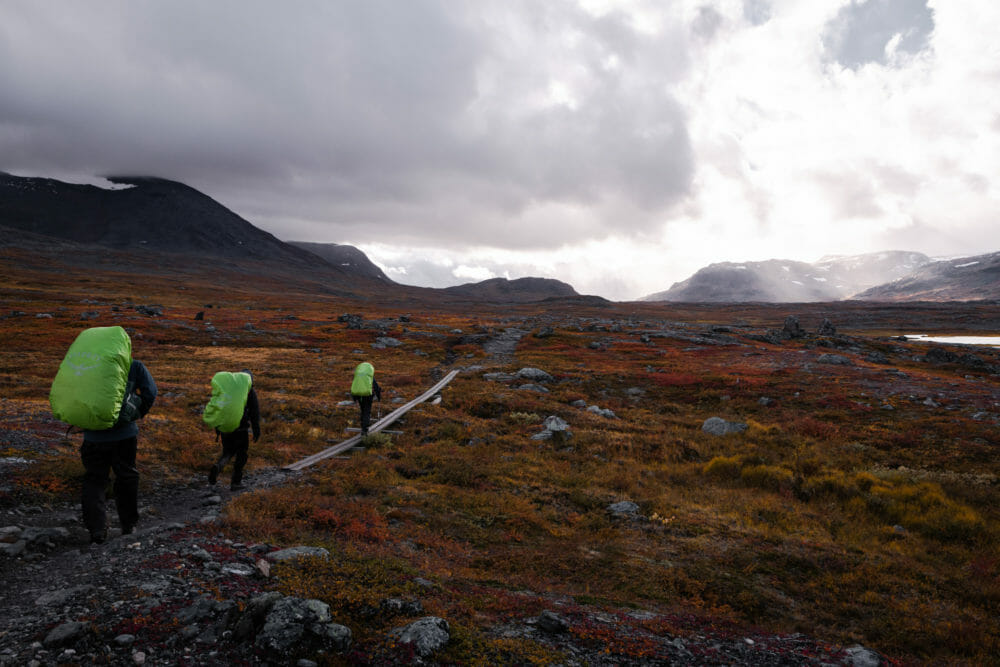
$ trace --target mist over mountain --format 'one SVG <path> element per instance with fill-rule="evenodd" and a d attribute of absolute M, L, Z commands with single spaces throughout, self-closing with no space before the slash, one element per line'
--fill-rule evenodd
<path fill-rule="evenodd" d="M 726 302 L 803 302 L 834 301 L 849 298 L 872 287 L 897 280 L 932 262 L 931 258 L 921 253 L 901 251 L 890 251 L 852 256 L 828 256 L 813 264 L 789 260 L 774 260 L 738 263 L 726 262 L 712 264 L 699 270 L 687 280 L 676 283 L 667 290 L 644 297 L 643 301 Z"/>
<path fill-rule="evenodd" d="M 855 299 L 882 301 L 961 301 L 991 299 L 1000 299 L 1000 251 L 987 254 L 963 258 L 936 261 L 923 265 L 910 274 L 887 284 L 878 285 L 855 295 Z"/>

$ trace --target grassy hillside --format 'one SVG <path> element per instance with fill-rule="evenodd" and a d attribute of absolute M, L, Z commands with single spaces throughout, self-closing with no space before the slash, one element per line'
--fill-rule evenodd
<path fill-rule="evenodd" d="M 988 662 L 1000 652 L 1000 463 L 997 353 L 979 350 L 973 358 L 925 354 L 929 348 L 888 338 L 887 334 L 977 327 L 997 332 L 1000 307 L 984 304 L 882 307 L 876 304 L 728 308 L 634 304 L 583 310 L 555 305 L 460 313 L 418 301 L 383 307 L 377 296 L 360 301 L 300 293 L 258 278 L 219 293 L 209 279 L 147 284 L 108 274 L 63 274 L 6 262 L 0 265 L 0 457 L 31 457 L 36 466 L 0 469 L 0 506 L 25 506 L 76 497 L 81 474 L 76 435 L 67 440 L 48 412 L 47 389 L 67 346 L 84 327 L 120 324 L 131 332 L 135 357 L 147 363 L 161 394 L 141 428 L 140 462 L 143 479 L 184 479 L 207 470 L 218 448 L 200 416 L 214 371 L 250 368 L 260 396 L 264 436 L 251 449 L 250 469 L 281 466 L 340 441 L 356 420 L 356 408 L 342 407 L 354 365 L 372 361 L 384 390 L 382 412 L 421 393 L 447 368 L 465 368 L 444 392 L 441 403 L 417 407 L 400 424 L 401 435 L 370 437 L 363 452 L 327 461 L 283 487 L 240 495 L 224 511 L 223 530 L 235 540 L 326 546 L 337 558 L 276 567 L 272 585 L 285 593 L 321 598 L 353 632 L 362 654 L 387 630 L 367 610 L 384 598 L 420 592 L 426 611 L 450 619 L 457 636 L 444 660 L 558 661 L 549 648 L 495 633 L 509 618 L 540 612 L 544 598 L 617 610 L 632 608 L 675 614 L 676 624 L 648 631 L 689 632 L 751 627 L 778 633 L 802 632 L 836 644 L 863 643 L 899 660 Z M 651 648 L 624 632 L 580 623 L 570 628 L 580 642 L 603 641 L 619 656 L 641 659 Z M 842 334 L 768 342 L 766 329 L 779 329 L 787 313 L 796 313 L 810 332 L 827 316 Z M 482 343 L 510 327 L 527 329 L 510 364 L 487 354 Z M 745 423 L 746 431 L 717 437 L 701 430 L 710 416 Z M 543 369 L 553 380 L 538 382 L 483 375 L 527 367 Z M 566 420 L 571 436 L 535 440 L 550 414 Z M 617 515 L 607 507 L 623 500 L 637 504 L 634 514 Z M 378 337 L 394 337 L 401 345 L 373 348 Z M 26 441 L 46 445 L 26 453 Z"/>

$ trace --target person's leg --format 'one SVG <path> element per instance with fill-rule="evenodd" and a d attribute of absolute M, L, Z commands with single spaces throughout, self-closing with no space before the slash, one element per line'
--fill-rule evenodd
<path fill-rule="evenodd" d="M 85 470 L 82 487 L 81 500 L 84 526 L 90 533 L 92 542 L 99 543 L 103 542 L 106 536 L 105 490 L 109 477 L 108 472 L 111 466 L 111 456 L 105 443 L 96 443 L 84 441 L 81 447 L 81 460 Z"/>
<path fill-rule="evenodd" d="M 138 497 L 139 475 L 136 465 L 137 443 L 137 438 L 133 437 L 113 443 L 112 458 L 112 468 L 115 474 L 114 489 L 116 506 L 123 535 L 131 533 L 138 520 Z"/>
<path fill-rule="evenodd" d="M 370 396 L 360 398 L 359 403 L 360 409 L 361 431 L 362 435 L 367 435 L 368 430 L 370 423 L 370 417 L 373 398 Z"/>
<path fill-rule="evenodd" d="M 220 435 L 222 447 L 222 453 L 218 460 L 212 467 L 209 472 L 209 484 L 215 485 L 218 476 L 224 468 L 234 456 L 236 452 L 232 440 L 232 434 L 225 433 Z"/>
<path fill-rule="evenodd" d="M 242 477 L 244 467 L 248 460 L 249 438 L 249 433 L 246 431 L 238 431 L 233 433 L 233 445 L 235 456 L 234 465 L 231 480 L 231 488 L 234 490 L 242 486 Z"/>

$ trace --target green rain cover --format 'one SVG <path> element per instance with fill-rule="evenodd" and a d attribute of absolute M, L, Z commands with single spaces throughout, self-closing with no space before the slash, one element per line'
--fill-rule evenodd
<path fill-rule="evenodd" d="M 70 347 L 61 363 L 51 387 L 49 399 L 53 414 L 59 420 L 85 430 L 103 430 L 112 427 L 117 421 L 126 389 L 128 375 L 131 364 L 131 340 L 121 326 L 88 328 L 80 333 Z"/>
<path fill-rule="evenodd" d="M 361 362 L 356 368 L 350 392 L 354 396 L 371 396 L 373 392 L 374 368 L 371 363 L 365 362 Z"/>
<path fill-rule="evenodd" d="M 252 382 L 251 376 L 247 373 L 240 372 L 236 373 L 222 371 L 215 374 L 211 381 L 212 395 L 203 413 L 203 422 L 223 433 L 231 433 L 238 428 L 243 416 Z"/>

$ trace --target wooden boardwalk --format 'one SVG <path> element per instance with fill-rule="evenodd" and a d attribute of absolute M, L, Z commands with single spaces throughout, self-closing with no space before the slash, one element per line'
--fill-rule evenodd
<path fill-rule="evenodd" d="M 433 386 L 418 397 L 401 406 L 370 426 L 368 433 L 372 434 L 380 432 L 389 426 L 417 405 L 426 401 L 432 397 L 448 384 L 460 371 L 452 370 Z M 339 443 L 287 466 L 283 470 L 295 471 L 304 469 L 318 462 L 349 450 L 357 446 L 364 437 L 359 433 Z"/>

